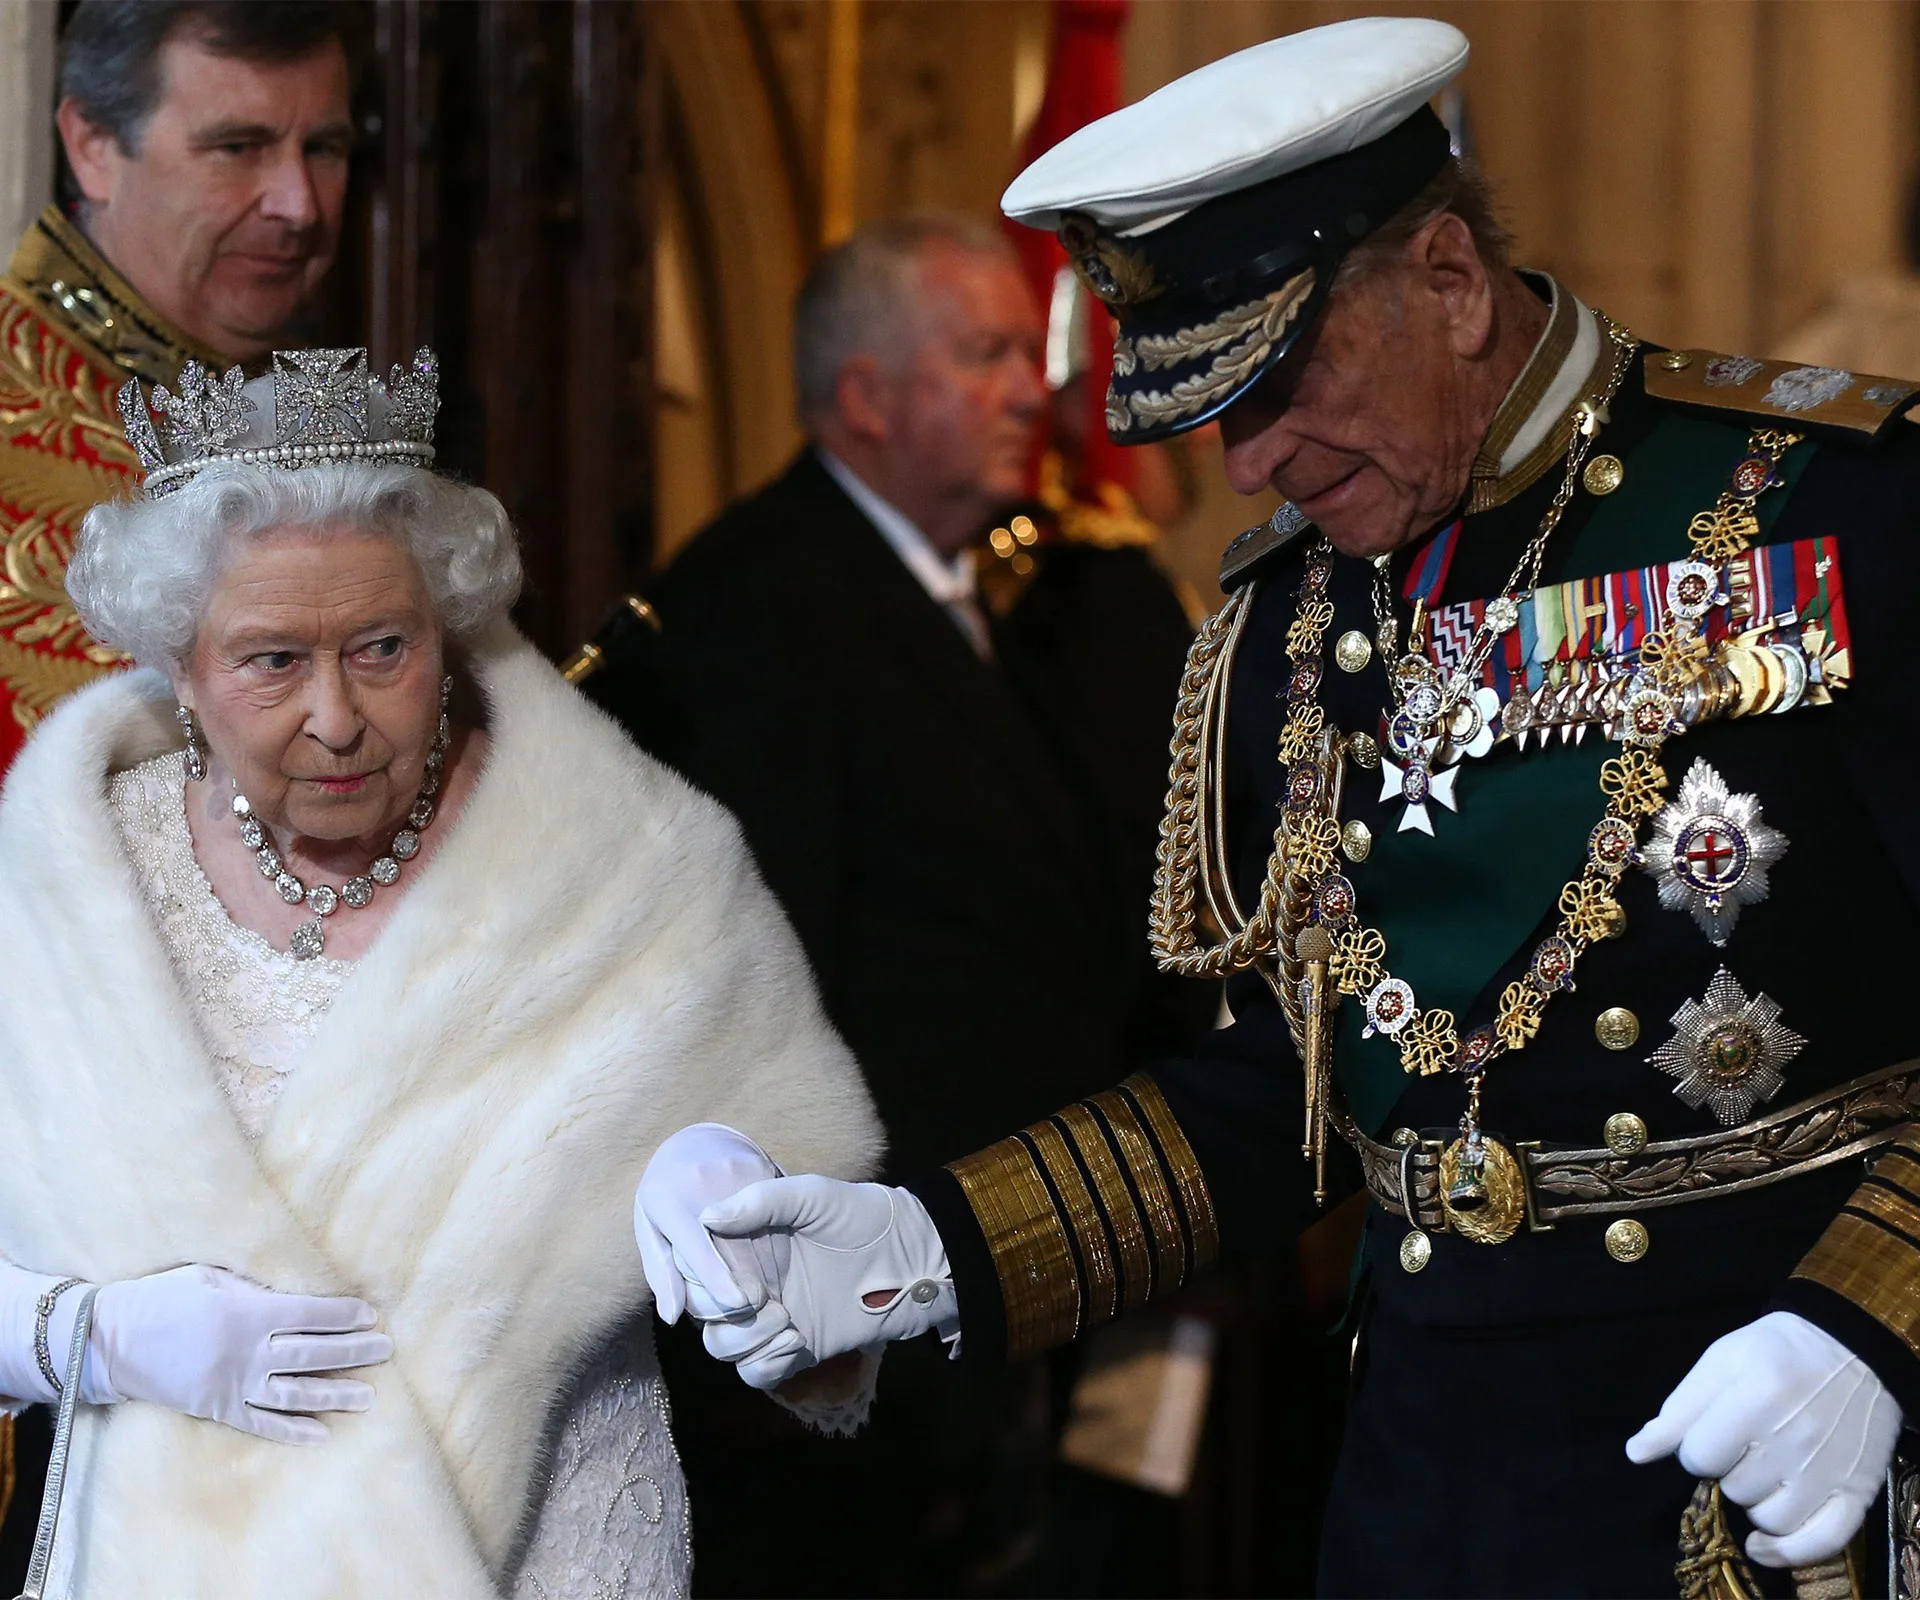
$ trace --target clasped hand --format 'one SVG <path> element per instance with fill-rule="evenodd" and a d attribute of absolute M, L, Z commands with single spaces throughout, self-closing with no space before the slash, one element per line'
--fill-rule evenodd
<path fill-rule="evenodd" d="M 1744 1507 L 1756 1530 L 1745 1546 L 1752 1561 L 1774 1568 L 1806 1567 L 1837 1555 L 1857 1531 L 1885 1476 L 1901 1426 L 1901 1408 L 1867 1365 L 1819 1327 L 1790 1312 L 1772 1312 L 1714 1342 L 1667 1399 L 1658 1414 L 1627 1442 L 1626 1453 L 1638 1465 L 1675 1453 L 1687 1472 L 1719 1480 L 1723 1495 Z"/>
<path fill-rule="evenodd" d="M 944 1247 L 924 1206 L 907 1190 L 815 1176 L 784 1177 L 759 1148 L 733 1129 L 707 1124 L 685 1129 L 665 1142 L 649 1164 L 636 1197 L 636 1230 L 644 1269 L 664 1321 L 673 1322 L 684 1308 L 703 1323 L 703 1342 L 712 1356 L 735 1364 L 744 1381 L 758 1389 L 775 1389 L 796 1373 L 842 1354 L 937 1329 L 949 1340 L 958 1334 L 958 1311 Z"/>

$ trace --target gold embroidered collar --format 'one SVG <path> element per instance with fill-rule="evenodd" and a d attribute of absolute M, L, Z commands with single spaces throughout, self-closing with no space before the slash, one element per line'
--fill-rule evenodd
<path fill-rule="evenodd" d="M 232 363 L 189 337 L 153 310 L 55 205 L 49 205 L 28 229 L 15 249 L 6 278 L 66 334 L 95 354 L 101 363 L 154 383 L 175 384 L 182 364 L 191 359 L 216 372 Z"/>
<path fill-rule="evenodd" d="M 1573 409 L 1589 392 L 1600 373 L 1602 341 L 1594 314 L 1549 274 L 1522 272 L 1548 292 L 1550 318 L 1527 362 L 1496 413 L 1473 467 L 1467 511 L 1474 514 L 1504 504 L 1537 482 L 1565 454 L 1574 424 Z"/>

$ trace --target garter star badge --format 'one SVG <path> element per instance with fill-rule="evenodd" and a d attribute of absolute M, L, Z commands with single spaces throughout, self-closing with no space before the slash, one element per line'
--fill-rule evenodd
<path fill-rule="evenodd" d="M 1741 985 L 1722 966 L 1711 981 L 1703 1001 L 1687 1000 L 1672 1019 L 1677 1032 L 1648 1058 L 1649 1063 L 1679 1080 L 1675 1094 L 1691 1108 L 1707 1107 L 1722 1125 L 1733 1126 L 1745 1121 L 1757 1104 L 1771 1099 L 1783 1084 L 1783 1069 L 1808 1042 L 1779 1022 L 1780 1005 L 1762 992 L 1749 1001 Z"/>
<path fill-rule="evenodd" d="M 1677 798 L 1656 815 L 1641 864 L 1657 878 L 1660 904 L 1668 910 L 1687 909 L 1715 946 L 1725 945 L 1743 906 L 1764 901 L 1768 892 L 1768 870 L 1787 850 L 1786 836 L 1762 822 L 1760 800 L 1753 794 L 1732 795 L 1716 770 L 1703 759 L 1696 759 L 1684 778 Z"/>

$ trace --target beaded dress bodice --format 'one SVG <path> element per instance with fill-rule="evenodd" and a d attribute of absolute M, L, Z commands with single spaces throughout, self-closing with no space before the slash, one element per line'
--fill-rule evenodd
<path fill-rule="evenodd" d="M 195 858 L 186 819 L 184 757 L 176 752 L 114 775 L 108 795 L 144 897 L 154 914 L 173 965 L 205 1037 L 221 1087 L 250 1138 L 258 1140 L 282 1088 L 352 968 L 351 963 L 324 958 L 303 961 L 273 947 L 264 937 L 231 921 Z"/>
<path fill-rule="evenodd" d="M 691 1549 L 686 1493 L 648 1319 L 622 1328 L 556 1409 L 545 1468 L 536 1481 L 542 1502 L 517 1557 L 511 1593 L 519 1600 L 637 1600 L 641 1596 L 682 1596 L 690 1591 Z M 250 1140 L 257 1140 L 354 964 L 323 957 L 301 961 L 230 919 L 194 856 L 185 808 L 184 755 L 174 752 L 113 775 L 107 795 L 144 900 L 152 911 L 223 1091 Z"/>

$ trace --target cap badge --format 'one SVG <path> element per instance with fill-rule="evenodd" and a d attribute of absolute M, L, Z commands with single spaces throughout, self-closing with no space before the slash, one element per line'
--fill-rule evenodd
<path fill-rule="evenodd" d="M 1742 907 L 1766 899 L 1769 868 L 1787 851 L 1786 836 L 1763 822 L 1760 803 L 1754 794 L 1732 794 L 1714 767 L 1697 758 L 1684 778 L 1678 797 L 1656 815 L 1641 864 L 1657 878 L 1660 903 L 1668 910 L 1688 909 L 1714 945 L 1725 945 Z"/>
<path fill-rule="evenodd" d="M 1781 1006 L 1762 992 L 1749 1001 L 1741 985 L 1722 966 L 1710 982 L 1704 1001 L 1687 1000 L 1672 1019 L 1677 1032 L 1648 1058 L 1650 1063 L 1679 1080 L 1675 1094 L 1691 1108 L 1707 1107 L 1723 1125 L 1732 1126 L 1744 1121 L 1757 1104 L 1773 1098 L 1783 1083 L 1783 1068 L 1803 1049 L 1807 1041 L 1780 1023 Z"/>
<path fill-rule="evenodd" d="M 1165 290 L 1145 257 L 1115 237 L 1105 233 L 1084 216 L 1070 215 L 1064 219 L 1057 235 L 1069 255 L 1076 275 L 1094 296 L 1111 307 L 1133 305 L 1154 299 Z"/>

